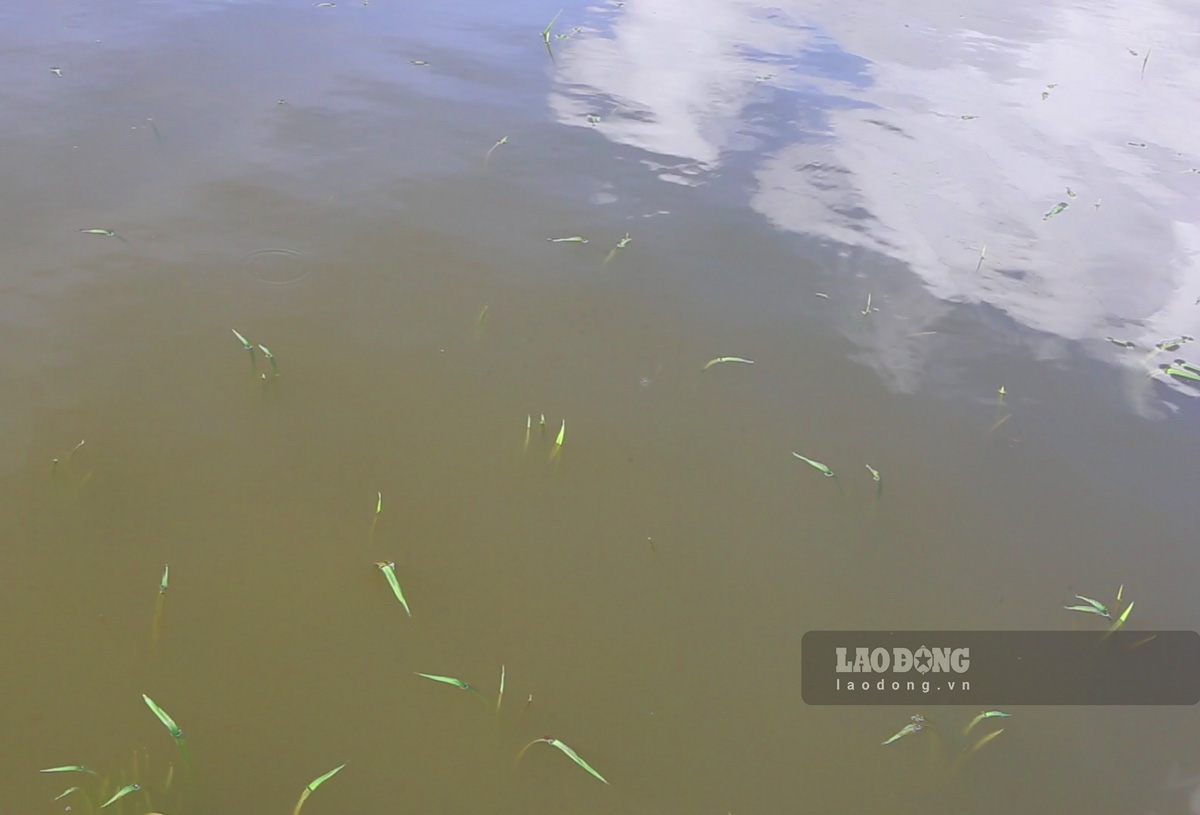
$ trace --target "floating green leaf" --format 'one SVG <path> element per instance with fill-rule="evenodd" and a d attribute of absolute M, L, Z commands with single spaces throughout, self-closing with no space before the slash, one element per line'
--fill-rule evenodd
<path fill-rule="evenodd" d="M 342 770 L 347 764 L 343 764 L 318 777 L 308 784 L 302 792 L 298 801 L 293 811 L 293 815 L 299 815 L 301 808 L 307 799 L 319 786 Z"/>
<path fill-rule="evenodd" d="M 532 741 L 524 747 L 518 757 L 518 761 L 531 746 L 538 743 L 545 743 L 549 744 L 562 752 L 590 774 L 604 783 L 610 784 L 605 778 L 583 759 L 571 748 L 560 740 L 548 735 Z"/>
<path fill-rule="evenodd" d="M 140 785 L 136 784 L 129 784 L 121 788 L 111 797 L 105 803 L 101 804 L 100 808 L 105 808 L 126 796 L 141 789 Z"/>
<path fill-rule="evenodd" d="M 881 743 L 882 747 L 888 745 L 904 737 L 922 730 L 922 725 L 918 723 L 914 722 L 904 726 L 902 729 Z"/>
<path fill-rule="evenodd" d="M 397 598 L 404 608 L 407 614 L 411 617 L 411 612 L 407 602 L 404 596 L 396 574 L 394 562 L 379 562 L 375 564 L 383 573 L 390 587 Z"/>
<path fill-rule="evenodd" d="M 833 471 L 823 463 L 813 460 L 793 451 L 791 455 L 805 462 L 819 471 L 828 477 L 832 477 L 835 475 Z"/>
<path fill-rule="evenodd" d="M 1043 215 L 1043 220 L 1048 220 L 1049 218 L 1059 214 L 1067 208 L 1069 204 L 1066 202 L 1060 202 Z"/>
<path fill-rule="evenodd" d="M 477 689 L 462 680 L 452 677 L 421 673 L 417 673 L 418 676 L 437 682 L 450 685 L 473 694 L 481 699 L 485 698 L 479 693 Z"/>
<path fill-rule="evenodd" d="M 422 673 L 418 672 L 416 675 L 441 683 L 452 685 L 463 690 L 473 690 L 472 686 L 459 679 L 452 677 Z"/>
<path fill-rule="evenodd" d="M 82 765 L 65 765 L 63 766 L 48 768 L 40 770 L 41 773 L 53 773 L 82 772 L 87 773 L 98 777 L 99 773 L 92 769 Z"/>
<path fill-rule="evenodd" d="M 706 370 L 717 364 L 724 363 L 733 363 L 754 364 L 753 360 L 737 357 L 720 357 L 711 360 L 705 364 L 702 370 Z"/>

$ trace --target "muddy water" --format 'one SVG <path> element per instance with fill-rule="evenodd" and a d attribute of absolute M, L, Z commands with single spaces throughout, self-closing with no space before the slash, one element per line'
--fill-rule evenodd
<path fill-rule="evenodd" d="M 127 782 L 142 785 L 107 812 L 287 812 L 314 777 L 349 762 L 304 803 L 304 811 L 638 812 L 1185 812 L 1188 791 L 1164 787 L 1171 766 L 1200 772 L 1192 709 L 1017 708 L 988 746 L 954 767 L 927 732 L 881 747 L 915 713 L 951 731 L 978 711 L 958 708 L 805 707 L 799 692 L 799 638 L 810 629 L 1048 629 L 1098 624 L 1062 610 L 1075 594 L 1137 602 L 1130 627 L 1194 629 L 1196 404 L 1191 381 L 1158 370 L 1195 346 L 1154 352 L 1162 340 L 1198 334 L 1196 73 L 1195 10 L 1168 2 L 933 6 L 632 2 L 566 7 L 542 42 L 558 7 L 371 3 L 13 3 L 4 8 L 0 339 L 0 463 L 3 756 L 11 811 L 89 811 Z M 188 779 L 169 735 L 140 699 L 146 692 L 181 725 L 193 759 Z M 606 787 L 546 744 L 519 749 L 544 733 L 562 739 L 612 783 Z M 394 562 L 412 617 L 393 596 L 376 563 Z M 107 777 L 39 775 L 38 769 L 83 763 Z M 461 678 L 486 699 L 415 676 L 416 672 Z M 834 469 L 830 480 L 791 454 L 797 452 Z M 162 570 L 171 577 L 152 637 Z"/>

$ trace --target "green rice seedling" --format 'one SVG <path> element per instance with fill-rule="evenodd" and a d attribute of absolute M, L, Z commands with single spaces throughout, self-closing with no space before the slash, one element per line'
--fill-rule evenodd
<path fill-rule="evenodd" d="M 316 789 L 343 769 L 346 765 L 346 762 L 318 777 L 308 784 L 302 792 L 298 801 L 293 811 L 293 815 L 299 815 L 301 809 L 308 798 Z"/>
<path fill-rule="evenodd" d="M 143 693 L 143 698 L 147 706 L 170 732 L 178 747 L 182 758 L 185 776 L 185 781 L 190 775 L 190 757 L 188 748 L 182 731 L 171 717 L 147 695 Z"/>
<path fill-rule="evenodd" d="M 980 270 L 985 257 L 987 247 L 985 243 L 981 249 L 979 258 L 975 272 L 978 273 Z"/>
<path fill-rule="evenodd" d="M 105 808 L 128 795 L 141 789 L 139 784 L 128 784 L 119 789 L 116 793 L 100 806 L 101 809 Z"/>
<path fill-rule="evenodd" d="M 1105 641 L 1115 632 L 1124 626 L 1134 606 L 1134 602 L 1132 600 L 1122 613 L 1112 624 L 1106 631 L 1102 637 L 1101 642 Z"/>
<path fill-rule="evenodd" d="M 560 456 L 562 447 L 565 437 L 565 418 L 561 425 L 550 454 L 550 459 L 555 460 Z"/>
<path fill-rule="evenodd" d="M 910 736 L 924 730 L 923 721 L 926 720 L 922 717 L 913 717 L 913 720 L 887 738 L 880 742 L 881 747 L 887 747 L 888 744 L 892 744 L 899 741 L 906 736 Z"/>
<path fill-rule="evenodd" d="M 481 700 L 486 701 L 476 688 L 461 680 L 453 677 L 427 674 L 418 672 L 417 675 L 424 678 L 437 682 L 450 685 L 462 690 L 470 692 Z"/>
<path fill-rule="evenodd" d="M 54 798 L 55 802 L 56 801 L 60 800 L 75 792 L 80 791 L 81 788 L 77 786 L 73 786 L 66 789 Z"/>
<path fill-rule="evenodd" d="M 872 296 L 869 292 L 868 295 L 865 308 L 860 312 L 864 316 L 869 316 L 872 311 L 878 311 L 878 309 L 872 309 Z"/>
<path fill-rule="evenodd" d="M 1068 202 L 1059 202 L 1043 215 L 1043 220 L 1047 220 L 1061 213 L 1069 206 Z"/>
<path fill-rule="evenodd" d="M 609 784 L 607 780 L 572 749 L 560 740 L 549 735 L 530 741 L 520 752 L 517 758 L 518 763 L 529 748 L 538 743 L 547 743 L 564 753 L 573 761 L 590 774 L 604 783 Z"/>
<path fill-rule="evenodd" d="M 527 414 L 526 431 L 524 441 L 524 448 L 527 452 L 529 446 L 531 431 L 531 414 Z"/>
<path fill-rule="evenodd" d="M 1002 425 L 1011 417 L 1011 413 L 1002 415 L 1005 406 L 1006 386 L 1001 386 L 997 392 L 997 400 L 995 413 L 993 423 L 985 434 L 985 436 L 989 436 Z"/>
<path fill-rule="evenodd" d="M 1004 718 L 1010 717 L 1011 714 L 996 710 L 984 711 L 976 715 L 967 725 L 962 732 L 964 738 L 981 722 L 987 719 L 999 717 Z"/>
<path fill-rule="evenodd" d="M 412 616 L 409 606 L 404 596 L 397 577 L 394 562 L 379 562 L 375 564 L 383 573 L 394 594 L 410 617 Z"/>
<path fill-rule="evenodd" d="M 821 462 L 810 459 L 798 453 L 793 451 L 792 455 L 808 464 L 819 471 L 827 477 L 836 477 L 835 473 L 827 466 Z"/>
<path fill-rule="evenodd" d="M 156 601 L 154 615 L 152 623 L 152 644 L 156 646 L 159 640 L 161 632 L 162 617 L 165 605 L 166 596 L 169 586 L 169 565 L 166 565 L 160 582 L 159 590 Z"/>
<path fill-rule="evenodd" d="M 503 136 L 489 149 L 485 155 L 485 167 L 486 167 L 494 150 L 508 142 L 508 136 Z"/>
<path fill-rule="evenodd" d="M 623 238 L 619 240 L 612 250 L 608 254 L 605 259 L 604 264 L 605 266 L 614 258 L 618 251 L 626 247 L 632 240 L 631 235 L 627 232 Z"/>
<path fill-rule="evenodd" d="M 235 336 L 241 343 L 244 349 L 248 351 L 252 358 L 254 355 L 254 350 L 255 346 L 249 342 L 246 338 L 235 329 L 231 329 Z"/>
<path fill-rule="evenodd" d="M 527 712 L 533 701 L 533 695 L 529 694 L 525 705 L 522 709 L 521 714 L 518 716 L 517 723 L 519 725 Z"/>
<path fill-rule="evenodd" d="M 1082 600 L 1086 605 L 1064 606 L 1064 609 L 1074 611 L 1093 614 L 1111 619 L 1111 615 L 1107 607 L 1102 603 L 1096 600 L 1079 595 L 1075 595 L 1076 599 Z"/>
<path fill-rule="evenodd" d="M 149 124 L 155 137 L 157 145 L 161 148 L 163 145 L 164 139 L 152 118 L 148 118 L 146 120 Z"/>
<path fill-rule="evenodd" d="M 266 346 L 259 344 L 258 347 L 262 351 L 264 355 L 271 364 L 273 376 L 278 377 L 278 369 L 275 357 Z"/>
<path fill-rule="evenodd" d="M 1004 732 L 1006 730 L 1002 728 L 991 732 L 982 737 L 972 746 L 968 752 L 970 754 L 977 751 Z"/>
<path fill-rule="evenodd" d="M 369 543 L 373 541 L 376 528 L 382 508 L 382 493 L 377 491 L 377 503 L 369 533 Z"/>
<path fill-rule="evenodd" d="M 709 361 L 703 366 L 702 370 L 706 370 L 718 364 L 725 363 L 731 363 L 754 364 L 753 360 L 751 360 L 739 357 L 719 357 Z"/>
<path fill-rule="evenodd" d="M 503 698 L 505 687 L 505 680 L 506 676 L 505 665 L 502 664 L 500 676 L 498 695 L 496 705 L 496 711 L 499 715 Z"/>
<path fill-rule="evenodd" d="M 1200 381 L 1200 375 L 1194 371 L 1180 367 L 1170 366 L 1164 366 L 1162 370 L 1168 375 Z"/>
<path fill-rule="evenodd" d="M 864 464 L 872 476 L 872 478 L 876 485 L 875 494 L 869 515 L 869 517 L 873 517 L 877 508 L 878 503 L 882 497 L 883 484 L 880 472 L 868 464 Z"/>
<path fill-rule="evenodd" d="M 554 55 L 551 46 L 551 33 L 554 25 L 558 18 L 562 14 L 561 8 L 559 11 L 545 28 L 542 30 L 541 35 L 548 53 L 554 61 Z"/>
<path fill-rule="evenodd" d="M 1126 349 L 1132 349 L 1136 347 L 1133 342 L 1116 339 L 1110 336 L 1106 336 L 1105 340 L 1119 347 Z"/>
<path fill-rule="evenodd" d="M 80 229 L 79 232 L 84 234 L 114 237 L 115 235 L 114 231 L 107 229 L 94 228 L 92 229 Z"/>
<path fill-rule="evenodd" d="M 551 238 L 547 238 L 547 242 L 558 243 L 578 243 L 585 244 L 589 242 L 586 238 L 578 236 L 569 236 L 571 237 Z"/>
<path fill-rule="evenodd" d="M 58 67 L 51 67 L 49 70 L 57 76 L 60 77 L 62 76 L 62 69 Z"/>

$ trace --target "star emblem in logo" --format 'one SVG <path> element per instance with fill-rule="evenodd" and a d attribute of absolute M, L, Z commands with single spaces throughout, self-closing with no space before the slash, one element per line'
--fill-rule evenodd
<path fill-rule="evenodd" d="M 933 656 L 930 650 L 926 646 L 922 645 L 914 654 L 914 664 L 916 669 L 919 673 L 924 674 L 930 671 L 932 667 Z"/>

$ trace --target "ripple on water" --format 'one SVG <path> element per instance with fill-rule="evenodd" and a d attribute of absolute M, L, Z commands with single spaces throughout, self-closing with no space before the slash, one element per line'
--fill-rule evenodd
<path fill-rule="evenodd" d="M 243 263 L 252 278 L 261 283 L 278 286 L 292 285 L 300 282 L 311 274 L 312 268 L 307 256 L 300 252 L 282 248 L 269 248 L 251 252 L 243 258 Z"/>

